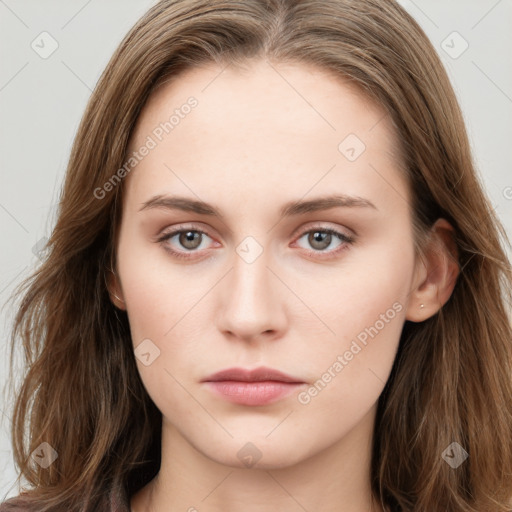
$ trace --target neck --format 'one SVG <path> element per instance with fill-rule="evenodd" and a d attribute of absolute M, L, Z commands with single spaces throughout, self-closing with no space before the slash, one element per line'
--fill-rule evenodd
<path fill-rule="evenodd" d="M 284 464 L 267 467 L 233 467 L 207 457 L 188 442 L 174 426 L 164 420 L 162 432 L 162 464 L 158 476 L 132 498 L 132 512 L 167 512 L 171 511 L 204 512 L 234 512 L 242 509 L 246 512 L 260 512 L 272 509 L 287 512 L 318 510 L 329 512 L 383 512 L 379 505 L 373 503 L 370 484 L 371 441 L 373 430 L 375 410 L 373 410 L 350 432 L 337 443 L 291 465 Z"/>

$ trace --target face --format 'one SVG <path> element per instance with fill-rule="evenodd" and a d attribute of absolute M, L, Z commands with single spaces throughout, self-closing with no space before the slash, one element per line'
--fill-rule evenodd
<path fill-rule="evenodd" d="M 274 64 L 258 60 L 243 70 L 210 66 L 192 69 L 156 91 L 143 109 L 130 144 L 130 154 L 137 150 L 141 159 L 127 177 L 117 251 L 117 292 L 128 315 L 139 371 L 147 391 L 163 415 L 164 431 L 172 432 L 213 461 L 242 467 L 244 450 L 261 454 L 260 467 L 280 467 L 296 463 L 340 442 L 366 418 L 372 417 L 394 360 L 414 278 L 416 262 L 407 184 L 393 150 L 396 144 L 388 115 L 343 81 L 311 66 Z M 249 370 L 268 367 L 291 376 L 294 383 L 276 382 L 275 377 L 262 375 L 263 383 L 239 383 L 237 376 L 225 377 L 220 383 L 205 382 L 213 373 L 232 368 Z"/>

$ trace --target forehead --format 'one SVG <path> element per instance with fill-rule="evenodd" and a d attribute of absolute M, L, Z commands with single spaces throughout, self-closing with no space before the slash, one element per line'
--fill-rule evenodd
<path fill-rule="evenodd" d="M 194 109 L 194 117 L 200 117 L 204 129 L 217 132 L 220 124 L 225 131 L 244 118 L 244 133 L 249 132 L 255 135 L 254 127 L 260 122 L 265 122 L 267 129 L 258 131 L 261 136 L 271 133 L 273 128 L 286 127 L 288 131 L 294 124 L 293 131 L 297 134 L 320 130 L 320 135 L 332 135 L 335 140 L 347 130 L 358 131 L 362 134 L 385 116 L 386 112 L 382 107 L 365 96 L 361 89 L 345 78 L 318 67 L 303 63 L 274 63 L 264 60 L 249 61 L 242 67 L 227 66 L 221 67 L 211 63 L 189 69 L 166 80 L 149 98 L 139 117 L 131 143 L 142 142 L 142 137 L 182 107 L 192 95 L 197 99 L 199 108 Z M 384 122 L 385 128 L 391 131 L 391 126 Z"/>
<path fill-rule="evenodd" d="M 258 59 L 243 68 L 223 67 L 211 64 L 190 69 L 166 82 L 154 92 L 142 110 L 130 142 L 129 153 L 136 151 L 152 140 L 152 149 L 137 165 L 129 177 L 141 193 L 156 181 L 172 183 L 180 173 L 193 183 L 212 184 L 224 180 L 234 187 L 250 182 L 254 192 L 265 185 L 272 190 L 292 180 L 303 193 L 330 169 L 336 168 L 336 178 L 363 178 L 371 168 L 397 167 L 396 136 L 389 117 L 383 107 L 367 99 L 353 84 L 324 70 L 306 64 L 278 64 Z"/>

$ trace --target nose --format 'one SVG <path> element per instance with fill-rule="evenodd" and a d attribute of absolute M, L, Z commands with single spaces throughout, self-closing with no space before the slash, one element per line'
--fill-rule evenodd
<path fill-rule="evenodd" d="M 286 289 L 275 274 L 275 270 L 271 271 L 268 267 L 269 262 L 265 251 L 254 261 L 249 264 L 237 254 L 234 255 L 232 269 L 223 280 L 216 318 L 218 328 L 226 337 L 247 341 L 254 341 L 260 339 L 274 339 L 282 336 L 286 329 L 287 321 L 285 302 Z"/>

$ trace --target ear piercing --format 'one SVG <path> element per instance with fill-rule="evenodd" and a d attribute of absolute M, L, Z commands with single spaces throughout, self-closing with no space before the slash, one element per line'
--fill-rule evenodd
<path fill-rule="evenodd" d="M 113 295 L 119 302 L 124 303 L 124 301 L 118 297 L 115 293 L 112 292 Z"/>
<path fill-rule="evenodd" d="M 111 292 L 112 294 L 119 302 L 124 303 L 124 300 L 120 299 L 115 293 Z M 108 268 L 107 270 L 115 276 L 115 272 L 111 269 L 113 268 Z"/>

